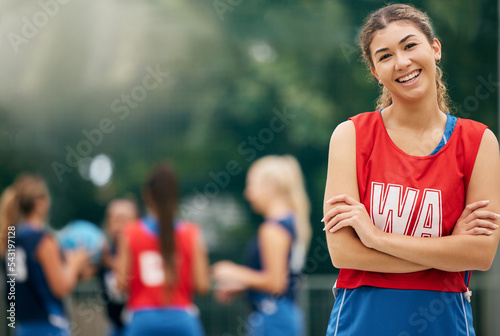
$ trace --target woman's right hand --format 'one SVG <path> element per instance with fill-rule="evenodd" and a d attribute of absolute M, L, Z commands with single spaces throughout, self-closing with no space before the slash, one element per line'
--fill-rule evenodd
<path fill-rule="evenodd" d="M 463 211 L 453 230 L 452 235 L 491 235 L 493 230 L 497 229 L 499 227 L 488 219 L 495 219 L 499 217 L 499 215 L 493 212 L 480 209 L 488 205 L 489 201 L 485 200 L 481 200 L 467 205 Z"/>
<path fill-rule="evenodd" d="M 227 305 L 229 304 L 244 291 L 248 288 L 236 282 L 218 281 L 215 287 L 214 295 L 216 299 L 219 303 Z"/>
<path fill-rule="evenodd" d="M 70 267 L 72 267 L 78 271 L 78 273 L 82 272 L 87 265 L 90 257 L 90 255 L 86 250 L 85 248 L 80 248 L 76 250 L 69 250 L 65 252 L 65 256 L 66 264 Z"/>

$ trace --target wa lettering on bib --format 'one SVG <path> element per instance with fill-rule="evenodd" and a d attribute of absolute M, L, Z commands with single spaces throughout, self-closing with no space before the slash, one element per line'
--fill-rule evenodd
<path fill-rule="evenodd" d="M 408 187 L 404 189 L 403 185 L 374 182 L 372 182 L 371 194 L 370 215 L 373 222 L 378 228 L 386 232 L 419 237 L 440 237 L 442 234 L 442 204 L 441 191 L 434 189 L 425 189 L 421 191 L 417 189 Z M 419 207 L 417 201 L 421 192 L 422 194 L 422 200 Z M 415 225 L 410 225 L 416 215 Z"/>

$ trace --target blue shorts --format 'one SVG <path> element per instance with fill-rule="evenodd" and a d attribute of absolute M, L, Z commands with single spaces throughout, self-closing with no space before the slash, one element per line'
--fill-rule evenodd
<path fill-rule="evenodd" d="M 186 309 L 168 308 L 162 309 L 154 309 L 140 310 L 133 312 L 132 320 L 126 328 L 125 332 L 125 336 L 162 336 L 166 335 L 185 336 L 203 336 L 204 334 L 202 326 L 198 316 L 195 312 Z"/>
<path fill-rule="evenodd" d="M 17 336 L 72 336 L 68 328 L 63 328 L 57 327 L 53 325 L 47 321 L 41 321 L 37 322 L 21 322 L 17 324 L 15 330 L 14 335 Z"/>
<path fill-rule="evenodd" d="M 472 321 L 472 313 L 470 304 L 461 293 L 419 290 L 412 290 L 390 289 L 363 286 L 355 289 L 339 289 L 337 295 L 328 324 L 327 336 L 412 336 L 416 335 L 437 336 L 449 335 L 458 336 L 475 336 Z"/>
<path fill-rule="evenodd" d="M 110 325 L 109 327 L 106 335 L 109 336 L 125 336 L 125 327 L 119 327 L 115 325 Z"/>
<path fill-rule="evenodd" d="M 302 311 L 300 309 L 292 300 L 284 298 L 275 299 L 271 297 L 268 297 L 254 304 L 258 308 L 248 315 L 247 324 L 247 331 L 249 336 L 300 336 L 304 335 L 304 324 Z"/>

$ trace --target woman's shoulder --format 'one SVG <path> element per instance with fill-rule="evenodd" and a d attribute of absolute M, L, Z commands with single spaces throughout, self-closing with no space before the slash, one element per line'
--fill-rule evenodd
<path fill-rule="evenodd" d="M 138 230 L 141 230 L 141 223 L 142 219 L 139 218 L 131 221 L 126 224 L 123 229 L 123 234 L 128 237 L 133 236 L 137 234 Z"/>
<path fill-rule="evenodd" d="M 199 224 L 198 223 L 187 220 L 182 220 L 180 219 L 175 221 L 175 229 L 177 233 L 178 234 L 191 236 L 195 236 L 200 234 L 201 232 L 201 228 Z"/>
<path fill-rule="evenodd" d="M 23 241 L 27 241 L 29 245 L 32 245 L 34 241 L 38 241 L 42 239 L 42 238 L 46 236 L 51 237 L 55 237 L 53 232 L 47 228 L 36 228 L 24 223 L 20 223 L 16 228 L 16 234 L 17 238 L 19 238 Z"/>
<path fill-rule="evenodd" d="M 199 229 L 200 227 L 201 226 L 197 223 L 189 220 L 179 219 L 177 220 L 176 220 L 174 224 L 176 228 L 185 229 Z"/>
<path fill-rule="evenodd" d="M 292 235 L 291 231 L 291 227 L 285 222 L 273 219 L 267 219 L 259 226 L 258 233 L 259 238 L 260 238 L 267 235 L 272 236 L 278 234 Z"/>
<path fill-rule="evenodd" d="M 378 119 L 378 115 L 380 114 L 380 110 L 375 110 L 377 111 L 363 112 L 359 113 L 353 116 L 348 118 L 348 120 L 369 120 Z"/>
<path fill-rule="evenodd" d="M 489 127 L 485 124 L 471 119 L 463 118 L 456 116 L 451 115 L 456 118 L 457 118 L 457 123 L 463 124 L 461 125 L 463 126 L 467 126 L 467 128 L 468 128 L 472 127 L 476 129 L 481 129 L 483 130 Z"/>
<path fill-rule="evenodd" d="M 492 131 L 488 127 L 488 126 L 480 122 L 470 119 L 456 117 L 457 119 L 456 125 L 455 127 L 459 129 L 460 135 L 463 141 L 467 141 L 480 142 L 484 134 L 487 137 L 492 137 L 496 138 Z"/>
<path fill-rule="evenodd" d="M 366 126 L 370 126 L 376 123 L 380 120 L 379 111 L 373 111 L 371 112 L 363 112 L 348 118 L 347 120 L 338 124 L 334 131 L 332 135 L 341 136 L 348 136 L 354 134 L 356 129 L 360 127 Z"/>
<path fill-rule="evenodd" d="M 368 138 L 379 130 L 380 123 L 381 119 L 379 111 L 374 111 L 372 112 L 366 112 L 360 113 L 339 124 L 333 132 L 330 141 L 330 148 L 333 149 L 339 146 L 343 148 L 347 146 L 350 147 L 350 143 L 353 147 L 356 141 L 369 140 Z"/>

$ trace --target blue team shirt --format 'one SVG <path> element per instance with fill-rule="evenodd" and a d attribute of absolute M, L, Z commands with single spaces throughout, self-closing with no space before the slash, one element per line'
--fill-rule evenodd
<path fill-rule="evenodd" d="M 62 301 L 53 295 L 50 289 L 41 265 L 36 258 L 36 251 L 43 237 L 49 233 L 42 229 L 36 229 L 27 224 L 21 224 L 16 227 L 15 245 L 16 247 L 16 290 L 15 295 L 16 321 L 21 323 L 26 322 L 38 322 L 49 321 L 56 325 L 66 322 L 66 316 Z M 13 273 L 6 270 L 6 274 Z"/>
<path fill-rule="evenodd" d="M 287 298 L 293 301 L 295 300 L 297 290 L 299 290 L 300 272 L 292 270 L 290 263 L 290 258 L 292 254 L 292 249 L 296 242 L 297 238 L 295 227 L 295 216 L 292 213 L 284 218 L 273 221 L 278 224 L 286 230 L 290 234 L 292 241 L 292 248 L 289 253 L 289 262 L 288 266 L 289 272 L 288 276 L 289 280 L 287 289 L 281 296 L 273 296 L 274 299 Z M 257 270 L 262 270 L 261 256 L 257 238 L 254 238 L 249 244 L 246 256 L 246 265 L 251 268 Z M 252 305 L 264 298 L 271 296 L 269 293 L 252 290 L 248 290 L 248 295 Z"/>

